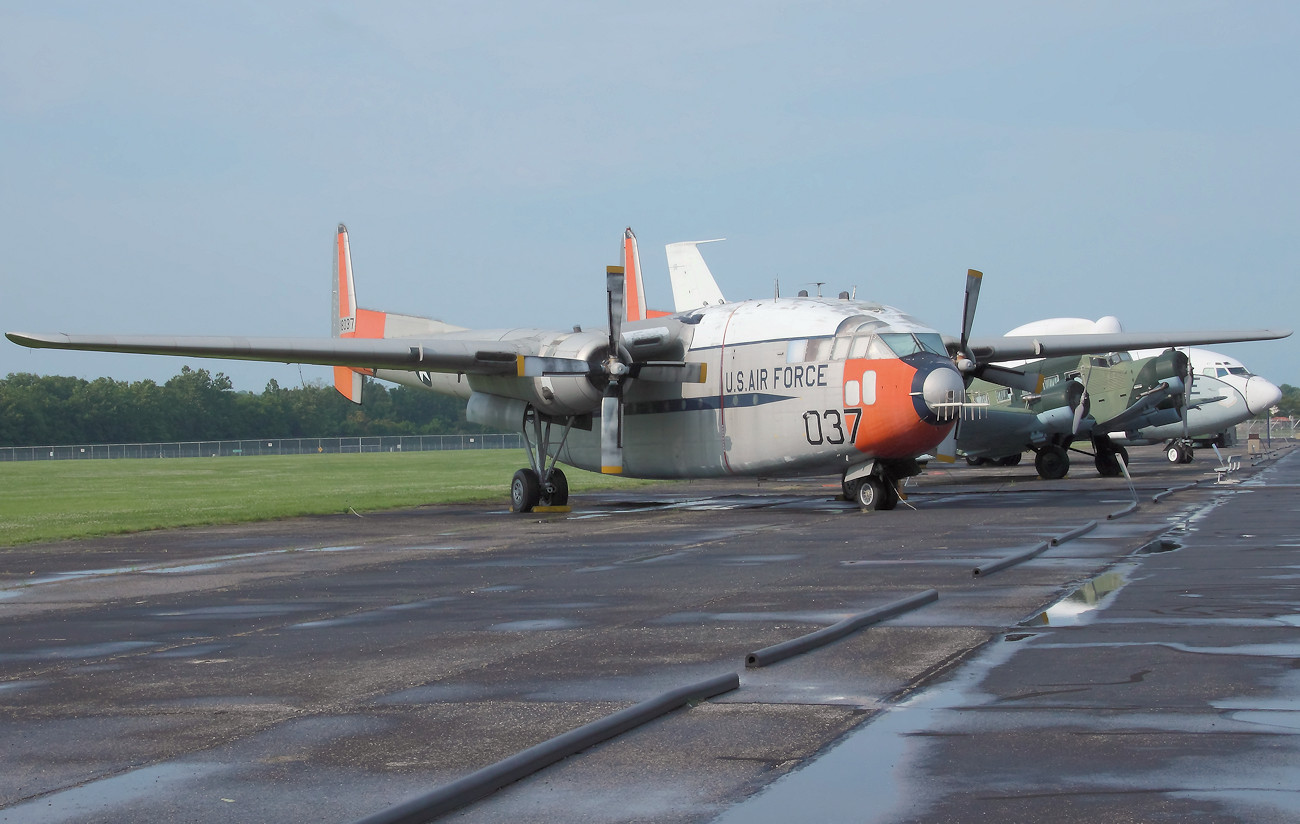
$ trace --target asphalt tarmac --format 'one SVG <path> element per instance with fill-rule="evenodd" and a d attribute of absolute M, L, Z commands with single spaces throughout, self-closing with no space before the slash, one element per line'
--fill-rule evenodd
<path fill-rule="evenodd" d="M 726 673 L 740 673 L 740 688 L 676 711 L 564 760 L 444 817 L 456 822 L 957 821 L 1294 821 L 1300 819 L 1300 505 L 1300 458 L 1287 451 L 1216 484 L 1212 459 L 1175 467 L 1147 448 L 1132 451 L 1134 483 L 1097 477 L 1084 458 L 1064 481 L 1037 481 L 1031 467 L 937 470 L 919 479 L 898 511 L 867 513 L 834 498 L 839 486 L 825 481 L 691 482 L 576 498 L 572 514 L 511 516 L 502 505 L 447 506 L 0 549 L 0 822 L 352 822 L 454 781 L 548 739 L 665 692 Z M 747 654 L 934 588 L 938 600 L 767 667 L 746 668 Z M 972 571 L 1038 546 L 1042 554 L 990 575 Z M 1040 544 L 1097 523 L 1056 547 Z"/>

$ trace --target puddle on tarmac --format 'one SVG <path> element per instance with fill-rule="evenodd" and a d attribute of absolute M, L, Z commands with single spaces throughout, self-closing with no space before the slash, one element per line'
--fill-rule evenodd
<path fill-rule="evenodd" d="M 491 631 L 514 632 L 559 630 L 576 628 L 582 626 L 580 622 L 568 619 L 554 618 L 548 619 L 520 620 L 495 624 L 489 627 Z"/>
<path fill-rule="evenodd" d="M 1020 626 L 1074 626 L 1090 622 L 1097 612 L 1109 605 L 1119 591 L 1128 581 L 1129 575 L 1138 567 L 1135 563 L 1119 565 L 1089 580 L 1033 618 L 1021 622 Z"/>
<path fill-rule="evenodd" d="M 1167 538 L 1161 538 L 1148 543 L 1141 547 L 1134 553 L 1139 555 L 1161 553 L 1174 551 L 1182 548 L 1182 544 Z"/>
<path fill-rule="evenodd" d="M 155 648 L 161 645 L 155 642 L 137 641 L 123 641 L 61 647 L 51 647 L 35 649 L 24 652 L 0 653 L 0 661 L 27 661 L 85 659 L 106 657 L 121 654 L 135 652 L 148 648 Z"/>
<path fill-rule="evenodd" d="M 7 587 L 0 593 L 0 597 L 14 597 L 31 587 L 97 577 L 120 575 L 131 573 L 164 574 L 181 574 L 209 570 L 240 561 L 293 553 L 330 553 L 360 549 L 361 545 L 342 545 L 317 548 L 295 547 L 220 556 L 204 561 L 179 565 L 139 564 L 109 568 L 56 572 L 41 577 L 24 580 L 14 587 Z"/>
<path fill-rule="evenodd" d="M 170 791 L 182 783 L 201 780 L 229 768 L 219 764 L 179 762 L 155 765 L 134 770 L 115 776 L 90 781 L 80 786 L 51 793 L 30 801 L 5 808 L 5 820 L 42 824 L 46 822 L 62 822 L 74 819 L 125 820 L 130 816 L 117 816 L 110 813 L 121 811 L 120 807 L 141 798 L 157 797 Z"/>

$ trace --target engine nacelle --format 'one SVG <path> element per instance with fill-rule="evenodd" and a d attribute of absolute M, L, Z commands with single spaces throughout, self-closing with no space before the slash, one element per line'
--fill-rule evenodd
<path fill-rule="evenodd" d="M 601 366 L 608 350 L 608 335 L 602 332 L 576 332 L 558 336 L 542 344 L 537 354 L 542 357 L 551 357 L 582 361 L 589 364 L 590 372 L 529 378 L 510 376 L 470 375 L 468 379 L 475 393 L 514 399 L 531 404 L 541 412 L 552 415 L 578 415 L 592 413 L 600 408 L 605 382 L 601 373 Z"/>
<path fill-rule="evenodd" d="M 1042 392 L 1038 399 L 1028 405 L 1031 410 L 1038 412 L 1063 408 L 1068 410 L 1071 416 L 1081 403 L 1085 404 L 1084 414 L 1088 414 L 1087 403 L 1083 384 L 1076 380 L 1068 380 Z"/>

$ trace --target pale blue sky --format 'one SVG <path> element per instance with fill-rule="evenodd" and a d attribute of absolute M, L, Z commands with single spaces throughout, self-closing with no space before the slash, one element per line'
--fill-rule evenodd
<path fill-rule="evenodd" d="M 663 243 L 726 236 L 704 253 L 729 298 L 770 296 L 776 277 L 787 295 L 813 280 L 896 306 L 949 333 L 958 331 L 965 269 L 986 272 L 976 334 L 996 334 L 1039 317 L 1118 315 L 1129 330 L 1297 326 L 1300 205 L 1300 4 L 1288 2 L 891 3 L 327 2 L 9 2 L 0 8 L 0 208 L 5 240 L 0 329 L 30 331 L 304 335 L 328 334 L 330 246 L 336 222 L 350 225 L 360 303 L 475 326 L 598 326 L 604 321 L 603 267 L 616 262 L 623 227 L 639 233 L 652 306 L 671 308 Z M 299 382 L 298 366 L 26 350 L 0 340 L 0 375 L 18 371 L 164 381 L 186 363 L 228 373 L 240 390 Z M 1299 342 L 1216 346 L 1277 383 L 1300 384 Z M 306 380 L 328 380 L 327 368 L 301 367 Z"/>

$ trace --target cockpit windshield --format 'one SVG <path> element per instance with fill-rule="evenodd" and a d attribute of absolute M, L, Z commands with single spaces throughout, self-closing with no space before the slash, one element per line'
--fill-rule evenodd
<path fill-rule="evenodd" d="M 943 342 L 942 336 L 937 333 L 919 333 L 915 336 L 925 350 L 934 354 L 945 356 L 948 354 L 947 349 Z"/>
<path fill-rule="evenodd" d="M 928 352 L 933 354 L 946 355 L 946 349 L 943 344 L 941 336 L 935 333 L 923 333 L 914 335 L 910 333 L 883 333 L 878 336 L 897 356 L 902 357 L 922 352 Z"/>

